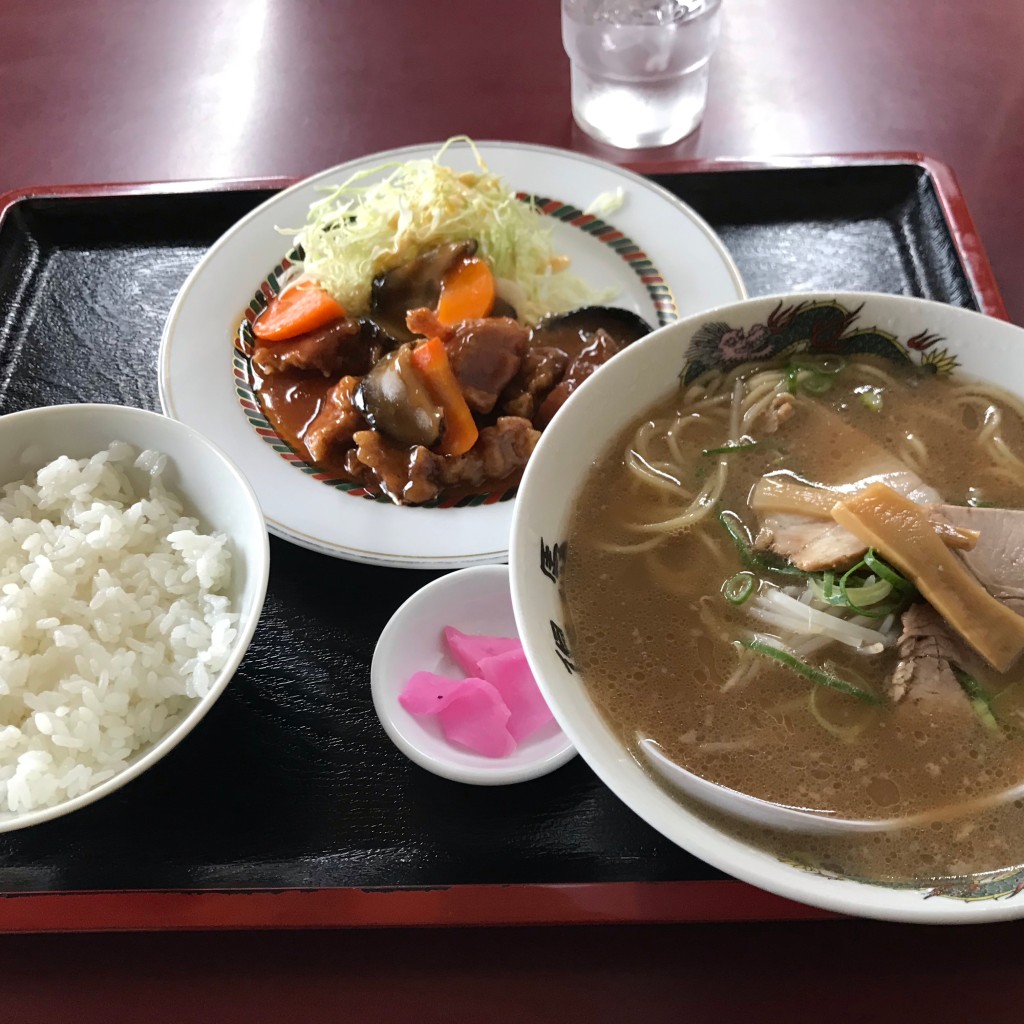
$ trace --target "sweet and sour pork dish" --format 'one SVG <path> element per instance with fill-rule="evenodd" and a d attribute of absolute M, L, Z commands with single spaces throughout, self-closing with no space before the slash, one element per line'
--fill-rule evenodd
<path fill-rule="evenodd" d="M 291 448 L 332 477 L 405 505 L 452 501 L 468 495 L 508 493 L 514 487 L 542 431 L 563 402 L 594 370 L 651 328 L 636 313 L 597 304 L 603 298 L 567 272 L 567 259 L 552 252 L 546 218 L 489 172 L 458 173 L 443 164 L 438 158 L 397 164 L 386 179 L 368 187 L 351 180 L 311 210 L 309 224 L 299 233 L 302 259 L 252 328 L 251 367 L 254 391 L 269 422 Z"/>

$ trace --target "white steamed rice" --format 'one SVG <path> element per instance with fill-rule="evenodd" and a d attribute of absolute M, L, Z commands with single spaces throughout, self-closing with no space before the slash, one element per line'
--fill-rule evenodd
<path fill-rule="evenodd" d="M 57 458 L 30 479 L 9 484 L 0 491 L 0 819 L 53 805 L 86 792 L 121 771 L 136 752 L 164 736 L 208 690 L 228 657 L 237 633 L 237 615 L 229 610 L 230 553 L 225 535 L 201 533 L 197 520 L 184 514 L 181 499 L 163 485 L 166 456 L 118 442 L 89 459 Z"/>

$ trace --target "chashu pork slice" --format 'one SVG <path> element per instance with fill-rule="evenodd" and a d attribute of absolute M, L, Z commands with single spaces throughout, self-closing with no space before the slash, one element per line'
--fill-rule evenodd
<path fill-rule="evenodd" d="M 786 558 L 805 572 L 839 568 L 853 564 L 861 558 L 868 549 L 859 539 L 835 523 L 825 523 L 818 519 L 790 513 L 771 513 L 761 516 L 760 529 L 754 541 L 754 549 L 771 551 Z"/>
<path fill-rule="evenodd" d="M 920 602 L 912 605 L 902 614 L 902 629 L 897 648 L 900 659 L 887 687 L 889 697 L 897 703 L 905 699 L 940 704 L 970 715 L 969 701 L 954 672 L 953 666 L 962 664 L 966 657 L 964 650 L 944 619 L 928 603 Z"/>
<path fill-rule="evenodd" d="M 812 401 L 797 401 L 792 415 L 778 426 L 778 436 L 809 435 L 821 440 L 825 466 L 813 483 L 849 495 L 876 483 L 883 483 L 915 502 L 928 505 L 939 501 L 939 494 L 893 454 L 824 406 Z M 863 556 L 868 547 L 851 533 L 833 521 L 798 514 L 760 510 L 758 514 L 760 528 L 754 543 L 758 550 L 771 550 L 807 572 L 850 566 Z M 789 477 L 805 484 L 813 482 Z"/>
<path fill-rule="evenodd" d="M 1024 510 L 940 505 L 933 512 L 933 518 L 940 517 L 958 529 L 978 531 L 978 540 L 971 549 L 958 552 L 960 558 L 981 584 L 993 597 L 1017 613 L 1024 616 Z"/>

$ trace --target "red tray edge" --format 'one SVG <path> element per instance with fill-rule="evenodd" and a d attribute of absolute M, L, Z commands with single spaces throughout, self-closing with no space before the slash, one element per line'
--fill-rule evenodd
<path fill-rule="evenodd" d="M 644 882 L 550 885 L 465 885 L 420 889 L 326 889 L 80 892 L 0 893 L 0 933 L 265 929 L 350 927 L 505 926 L 820 920 L 837 915 L 779 897 L 736 880 L 692 882 Z M 643 174 L 854 166 L 909 162 L 922 167 L 932 178 L 953 240 L 983 312 L 1002 319 L 1009 319 L 991 266 L 952 168 L 941 162 L 916 152 L 883 152 L 805 157 L 783 157 L 757 161 L 733 159 L 634 163 L 629 168 Z M 81 198 L 286 188 L 298 179 L 287 177 L 32 186 L 0 194 L 0 225 L 17 203 L 34 198 Z"/>
<path fill-rule="evenodd" d="M 714 881 L 538 885 L 534 884 L 464 885 L 418 889 L 321 889 L 95 892 L 55 892 L 0 895 L 0 933 L 345 928 L 506 926 L 777 921 L 833 919 L 835 914 L 785 899 L 735 880 Z"/>
<path fill-rule="evenodd" d="M 709 160 L 632 162 L 625 164 L 631 170 L 645 175 L 745 170 L 772 170 L 862 166 L 897 163 L 918 165 L 931 177 L 952 238 L 982 313 L 1008 321 L 1009 316 L 985 248 L 975 225 L 960 185 L 952 168 L 940 160 L 915 151 L 880 151 L 876 152 L 782 157 L 758 160 L 724 158 Z M 261 189 L 282 189 L 296 183 L 297 178 L 280 176 L 262 178 L 206 179 L 180 181 L 30 186 L 0 194 L 0 227 L 15 203 L 34 198 L 85 198 L 89 197 L 176 194 Z"/>

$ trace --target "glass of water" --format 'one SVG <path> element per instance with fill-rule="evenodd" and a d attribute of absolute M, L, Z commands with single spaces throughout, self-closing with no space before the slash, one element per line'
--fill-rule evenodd
<path fill-rule="evenodd" d="M 710 58 L 718 38 L 720 0 L 561 0 L 563 44 L 571 62 L 572 109 L 577 124 L 591 136 L 624 149 L 668 145 L 691 133 L 701 121 L 705 108 Z"/>

